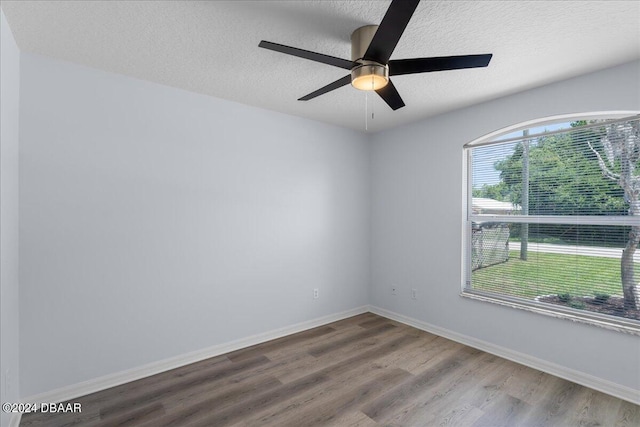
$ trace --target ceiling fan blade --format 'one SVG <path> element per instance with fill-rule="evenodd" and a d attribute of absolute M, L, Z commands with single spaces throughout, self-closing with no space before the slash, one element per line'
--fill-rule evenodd
<path fill-rule="evenodd" d="M 366 51 L 363 59 L 374 61 L 384 64 L 388 62 L 391 55 L 404 31 L 416 8 L 420 0 L 393 0 L 377 30 L 369 46 Z"/>
<path fill-rule="evenodd" d="M 262 40 L 259 44 L 259 47 L 279 52 L 322 63 L 350 70 L 355 64 L 351 61 L 327 55 L 301 49 L 275 43 Z"/>
<path fill-rule="evenodd" d="M 487 67 L 492 57 L 492 54 L 483 54 L 481 55 L 470 55 L 426 58 L 417 58 L 411 59 L 393 60 L 389 62 L 389 75 L 399 75 L 439 71 L 461 69 L 470 68 Z"/>
<path fill-rule="evenodd" d="M 380 96 L 394 111 L 405 106 L 405 104 L 391 80 L 389 80 L 388 84 L 382 88 L 376 91 Z"/>
<path fill-rule="evenodd" d="M 323 87 L 305 96 L 298 99 L 300 101 L 306 101 L 334 90 L 351 83 L 351 75 L 348 75 Z"/>

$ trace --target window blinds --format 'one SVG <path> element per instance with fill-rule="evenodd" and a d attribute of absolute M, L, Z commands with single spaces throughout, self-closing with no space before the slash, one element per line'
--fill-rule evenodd
<path fill-rule="evenodd" d="M 573 312 L 586 312 L 638 322 L 640 318 L 640 250 L 636 250 L 640 237 L 640 116 L 620 120 L 601 122 L 574 122 L 568 128 L 530 135 L 526 131 L 519 137 L 467 148 L 469 189 L 467 217 L 469 230 L 466 290 L 486 295 L 518 299 Z"/>

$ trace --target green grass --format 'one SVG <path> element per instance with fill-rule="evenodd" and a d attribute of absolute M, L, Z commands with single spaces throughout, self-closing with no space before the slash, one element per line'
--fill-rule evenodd
<path fill-rule="evenodd" d="M 511 250 L 509 260 L 504 263 L 476 270 L 472 275 L 472 288 L 489 291 L 530 299 L 542 295 L 567 293 L 576 296 L 582 296 L 599 294 L 622 295 L 619 259 L 572 255 L 533 252 L 529 252 L 527 261 L 519 260 L 519 252 Z M 636 280 L 640 278 L 640 272 L 636 264 Z"/>

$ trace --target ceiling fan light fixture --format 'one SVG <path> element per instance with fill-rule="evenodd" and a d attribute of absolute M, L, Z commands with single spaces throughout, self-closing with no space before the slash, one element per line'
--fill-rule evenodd
<path fill-rule="evenodd" d="M 351 70 L 351 82 L 352 86 L 359 90 L 370 91 L 378 90 L 386 86 L 389 81 L 389 69 L 387 65 L 383 65 L 372 61 L 363 61 L 362 65 L 357 66 Z"/>

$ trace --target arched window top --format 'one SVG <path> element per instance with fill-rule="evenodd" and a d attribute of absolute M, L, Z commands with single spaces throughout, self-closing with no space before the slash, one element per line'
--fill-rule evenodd
<path fill-rule="evenodd" d="M 594 120 L 605 120 L 630 119 L 634 116 L 640 115 L 640 111 L 627 110 L 625 111 L 617 111 L 578 113 L 567 114 L 551 116 L 530 120 L 505 127 L 482 136 L 465 144 L 465 149 L 507 140 L 511 137 L 518 137 L 517 133 L 521 134 L 523 130 L 529 129 L 531 135 L 546 133 L 544 129 L 552 129 L 546 132 L 552 132 L 561 131 L 568 128 L 569 123 L 581 120 L 589 121 Z"/>

